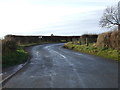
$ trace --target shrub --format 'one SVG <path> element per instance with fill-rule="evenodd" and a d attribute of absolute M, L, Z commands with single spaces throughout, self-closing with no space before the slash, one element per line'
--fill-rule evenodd
<path fill-rule="evenodd" d="M 120 42 L 119 35 L 118 31 L 116 29 L 115 31 L 103 33 L 98 36 L 96 45 L 98 46 L 96 47 L 102 47 L 103 48 L 107 47 L 108 48 L 117 49 L 117 51 L 119 47 L 120 49 L 120 45 L 118 43 Z"/>
<path fill-rule="evenodd" d="M 17 45 L 15 41 L 11 39 L 5 39 L 3 40 L 2 41 L 2 53 L 3 55 L 8 54 L 12 52 L 15 52 L 17 48 Z"/>
<path fill-rule="evenodd" d="M 14 65 L 21 64 L 25 62 L 26 62 L 26 61 L 28 57 L 28 53 L 23 50 L 17 50 L 16 52 L 10 53 L 6 55 L 2 56 L 2 67 L 5 68 L 3 67 L 8 67 Z"/>

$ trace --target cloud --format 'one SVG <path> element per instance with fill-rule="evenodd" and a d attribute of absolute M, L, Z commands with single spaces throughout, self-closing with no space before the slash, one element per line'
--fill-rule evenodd
<path fill-rule="evenodd" d="M 101 16 L 103 11 L 102 10 L 108 5 L 110 5 L 118 1 L 116 0 L 99 0 L 101 1 L 95 0 L 1 0 L 0 3 L 0 13 L 1 11 L 0 18 L 0 30 L 2 30 L 2 32 L 0 34 L 2 36 L 8 34 L 47 34 L 47 35 L 53 32 L 54 33 L 62 35 L 80 34 L 81 34 L 85 31 L 86 32 L 87 30 L 92 32 L 94 26 L 94 30 L 98 29 L 98 21 Z M 88 25 L 88 27 L 85 26 Z M 74 29 L 74 34 L 73 32 Z M 82 27 L 82 31 L 81 29 Z"/>

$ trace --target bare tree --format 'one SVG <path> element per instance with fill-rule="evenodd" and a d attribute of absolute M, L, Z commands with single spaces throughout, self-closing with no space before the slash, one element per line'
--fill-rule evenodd
<path fill-rule="evenodd" d="M 118 29 L 120 32 L 120 0 L 118 3 L 118 18 L 119 22 Z"/>
<path fill-rule="evenodd" d="M 119 32 L 120 30 L 120 1 L 119 1 L 117 6 L 112 7 L 114 6 L 108 7 L 106 8 L 102 17 L 100 21 L 100 25 L 103 27 L 111 27 L 115 25 L 119 26 L 118 27 Z"/>

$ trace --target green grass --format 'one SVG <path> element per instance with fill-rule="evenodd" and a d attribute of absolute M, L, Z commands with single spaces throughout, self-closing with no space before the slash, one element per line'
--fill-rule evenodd
<path fill-rule="evenodd" d="M 95 46 L 93 45 L 95 44 L 89 44 L 89 46 L 85 45 L 76 45 L 69 42 L 70 43 L 67 43 L 63 46 L 66 48 L 74 50 L 79 52 L 86 53 L 99 56 L 106 58 L 112 59 L 118 61 L 120 61 L 118 58 L 118 51 L 110 48 L 98 48 Z"/>
<path fill-rule="evenodd" d="M 41 43 L 29 43 L 27 44 L 20 44 L 19 47 L 23 48 L 28 46 L 40 44 Z"/>
<path fill-rule="evenodd" d="M 18 49 L 14 52 L 12 52 L 8 54 L 2 56 L 2 66 L 3 68 L 15 65 L 25 63 L 27 61 L 28 57 L 28 53 L 25 51 L 24 50 L 22 47 L 18 46 Z"/>
<path fill-rule="evenodd" d="M 2 54 L 2 67 L 4 68 L 12 66 L 19 64 L 25 63 L 27 61 L 29 54 L 24 50 L 25 48 L 26 47 L 39 44 L 44 44 L 51 43 L 53 42 L 42 42 L 40 43 L 33 43 L 23 44 L 17 45 L 17 50 L 16 51 L 12 51 L 9 53 L 6 52 L 3 56 Z"/>

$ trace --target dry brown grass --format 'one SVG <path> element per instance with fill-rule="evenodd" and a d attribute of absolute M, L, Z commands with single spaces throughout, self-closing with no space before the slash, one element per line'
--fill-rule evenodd
<path fill-rule="evenodd" d="M 4 54 L 8 54 L 16 51 L 17 45 L 15 41 L 11 39 L 6 39 L 2 40 L 2 52 L 3 56 Z"/>
<path fill-rule="evenodd" d="M 107 32 L 103 33 L 98 36 L 96 45 L 99 47 L 104 47 L 102 48 L 106 47 L 109 48 L 118 49 L 120 46 L 118 44 L 119 40 L 119 36 L 117 35 L 119 35 L 117 30 L 113 30 L 115 31 Z"/>

